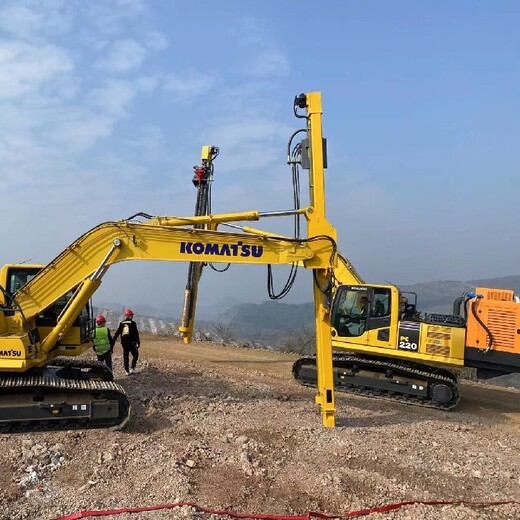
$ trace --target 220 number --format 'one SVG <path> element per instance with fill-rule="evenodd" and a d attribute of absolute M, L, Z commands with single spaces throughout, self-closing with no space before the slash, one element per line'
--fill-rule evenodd
<path fill-rule="evenodd" d="M 408 350 L 414 351 L 414 352 L 418 351 L 418 347 L 417 343 L 411 342 L 400 341 L 399 344 L 399 349 Z"/>

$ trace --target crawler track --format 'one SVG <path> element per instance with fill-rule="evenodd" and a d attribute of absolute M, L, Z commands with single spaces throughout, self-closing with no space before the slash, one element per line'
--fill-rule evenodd
<path fill-rule="evenodd" d="M 335 390 L 343 392 L 353 393 L 369 397 L 383 398 L 408 404 L 447 410 L 454 408 L 459 400 L 459 395 L 456 377 L 449 370 L 417 364 L 397 363 L 380 358 L 364 357 L 353 354 L 335 354 L 333 358 L 334 384 Z M 304 357 L 296 361 L 293 366 L 293 375 L 297 381 L 306 386 L 317 387 L 316 357 Z"/>
<path fill-rule="evenodd" d="M 98 361 L 80 358 L 62 357 L 57 357 L 50 362 L 45 368 L 47 372 L 55 368 L 59 378 L 70 379 L 75 379 L 109 381 L 113 381 L 113 374 L 106 364 Z"/>
<path fill-rule="evenodd" d="M 33 375 L 21 375 L 11 374 L 0 378 L 0 432 L 17 432 L 103 428 L 121 428 L 128 420 L 130 413 L 130 404 L 123 387 L 111 381 L 113 375 L 109 369 L 94 361 L 65 359 L 58 358 Z"/>

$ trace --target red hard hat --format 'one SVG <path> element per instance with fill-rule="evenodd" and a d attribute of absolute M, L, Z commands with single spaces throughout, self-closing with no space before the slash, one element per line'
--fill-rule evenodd
<path fill-rule="evenodd" d="M 124 316 L 129 317 L 129 316 L 133 316 L 134 314 L 132 310 L 130 309 L 126 309 L 124 312 Z"/>
<path fill-rule="evenodd" d="M 106 321 L 105 317 L 102 315 L 100 315 L 96 317 L 96 323 L 105 323 Z"/>

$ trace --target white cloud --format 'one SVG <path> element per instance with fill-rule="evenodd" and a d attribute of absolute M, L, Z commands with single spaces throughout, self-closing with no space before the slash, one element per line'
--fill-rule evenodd
<path fill-rule="evenodd" d="M 287 57 L 278 46 L 270 33 L 268 28 L 262 27 L 258 20 L 252 17 L 241 17 L 235 21 L 230 32 L 236 36 L 239 46 L 243 49 L 244 55 L 244 59 L 241 69 L 244 74 L 256 79 L 261 78 L 285 76 L 290 71 L 290 64 Z"/>
<path fill-rule="evenodd" d="M 41 14 L 36 13 L 32 10 L 22 5 L 8 5 L 0 9 L 0 29 L 6 32 L 19 37 L 25 37 L 33 35 L 41 29 L 42 23 L 42 18 Z"/>
<path fill-rule="evenodd" d="M 74 178 L 74 174 L 91 167 L 97 155 L 86 157 L 81 155 L 113 134 L 115 126 L 120 120 L 128 116 L 129 110 L 138 95 L 152 92 L 158 84 L 158 78 L 149 76 L 126 77 L 124 81 L 104 80 L 107 75 L 81 65 L 91 61 L 92 42 L 101 42 L 97 49 L 105 54 L 100 64 L 112 72 L 128 72 L 136 70 L 152 50 L 166 46 L 159 32 L 142 28 L 140 16 L 145 7 L 142 2 L 119 0 L 104 0 L 75 4 L 61 0 L 18 0 L 3 3 L 0 9 L 0 28 L 14 36 L 0 41 L 0 173 L 6 187 L 24 184 L 29 199 L 32 188 L 39 191 L 33 195 L 37 199 L 47 192 L 46 172 L 52 172 L 53 180 Z M 135 21 L 132 38 L 124 38 L 114 41 L 111 31 L 119 27 L 129 27 L 130 21 Z M 66 42 L 61 36 L 73 27 L 77 37 L 73 42 Z M 101 32 L 95 23 L 96 15 L 104 14 L 106 24 Z M 56 44 L 56 36 L 60 37 L 60 45 Z"/>
<path fill-rule="evenodd" d="M 85 2 L 81 2 L 81 7 L 84 15 L 96 33 L 100 33 L 106 35 L 114 35 L 124 30 L 129 20 L 133 20 L 139 17 L 147 10 L 144 1 L 140 0 L 90 0 Z"/>
<path fill-rule="evenodd" d="M 114 119 L 105 114 L 97 114 L 80 107 L 71 108 L 61 111 L 54 111 L 53 118 L 54 125 L 48 129 L 46 137 L 47 143 L 57 148 L 63 147 L 66 151 L 67 155 L 80 153 L 93 146 L 97 141 L 110 135 L 112 131 L 114 123 Z"/>
<path fill-rule="evenodd" d="M 108 81 L 101 87 L 94 89 L 88 97 L 91 104 L 103 113 L 120 118 L 127 115 L 127 110 L 138 93 L 143 92 L 151 92 L 157 84 L 157 79 L 153 77 L 140 77 L 131 81 L 115 80 Z"/>
<path fill-rule="evenodd" d="M 139 154 L 143 155 L 147 153 L 150 158 L 153 154 L 156 157 L 165 157 L 168 153 L 168 149 L 166 145 L 166 139 L 163 130 L 157 126 L 149 125 L 140 128 L 136 136 L 124 140 L 124 144 L 128 150 L 137 150 Z"/>
<path fill-rule="evenodd" d="M 32 105 L 26 106 L 0 106 L 0 110 L 4 116 L 0 124 L 0 144 L 2 159 L 0 163 L 0 177 L 10 171 L 14 171 L 33 176 L 35 181 L 45 172 L 56 172 L 66 163 L 72 162 L 75 156 L 97 143 L 101 139 L 110 135 L 116 119 L 105 114 L 94 112 L 84 107 L 69 105 Z"/>
<path fill-rule="evenodd" d="M 216 81 L 214 77 L 196 72 L 190 72 L 181 77 L 179 74 L 169 74 L 165 79 L 164 88 L 168 91 L 172 92 L 179 100 L 188 100 L 204 93 L 210 89 L 215 85 Z"/>
<path fill-rule="evenodd" d="M 252 120 L 247 119 L 231 122 L 227 124 L 222 124 L 213 130 L 214 137 L 218 139 L 222 146 L 229 148 L 243 147 L 245 143 L 262 143 L 276 141 L 279 139 L 284 138 L 290 135 L 290 130 L 286 127 L 281 125 L 278 121 L 261 118 L 257 118 Z"/>
<path fill-rule="evenodd" d="M 40 92 L 45 85 L 54 80 L 60 73 L 69 73 L 73 68 L 73 61 L 65 50 L 52 44 L 34 45 L 18 41 L 4 40 L 0 42 L 0 99 L 12 99 Z"/>
<path fill-rule="evenodd" d="M 166 37 L 162 34 L 158 32 L 154 31 L 144 36 L 143 43 L 149 48 L 153 50 L 163 50 L 168 47 L 168 41 Z"/>
<path fill-rule="evenodd" d="M 145 93 L 149 93 L 153 91 L 157 86 L 159 82 L 159 78 L 156 76 L 141 76 L 143 77 L 135 78 L 134 82 L 139 90 Z"/>
<path fill-rule="evenodd" d="M 3 0 L 0 9 L 0 29 L 6 33 L 19 38 L 29 41 L 36 41 L 44 35 L 62 35 L 68 33 L 72 28 L 77 10 L 72 3 L 65 0 Z"/>
<path fill-rule="evenodd" d="M 119 40 L 109 45 L 107 55 L 100 59 L 95 63 L 95 67 L 104 70 L 117 73 L 125 73 L 137 68 L 142 64 L 147 55 L 147 51 L 144 46 L 134 40 L 128 39 L 124 40 Z"/>
<path fill-rule="evenodd" d="M 89 97 L 92 104 L 97 108 L 113 116 L 122 116 L 126 115 L 126 111 L 128 106 L 133 100 L 136 94 L 136 86 L 128 81 L 117 81 L 113 80 L 108 82 L 103 86 L 92 91 Z"/>
<path fill-rule="evenodd" d="M 286 56 L 279 51 L 271 50 L 273 51 L 262 51 L 257 54 L 253 55 L 246 68 L 246 72 L 255 77 L 278 76 L 286 75 L 290 69 L 289 62 Z"/>
<path fill-rule="evenodd" d="M 258 48 L 264 46 L 266 39 L 261 30 L 260 29 L 258 21 L 254 17 L 248 16 L 240 17 L 233 22 L 230 26 L 230 32 L 239 39 L 240 42 L 245 46 Z"/>
<path fill-rule="evenodd" d="M 215 98 L 215 112 L 213 118 L 206 122 L 206 132 L 205 139 L 226 151 L 219 160 L 227 163 L 226 167 L 243 168 L 246 163 L 250 169 L 257 169 L 264 168 L 273 158 L 277 151 L 284 155 L 285 145 L 294 128 L 282 122 L 276 115 L 278 111 L 275 107 L 279 103 L 273 103 L 273 88 L 274 82 L 267 83 L 262 81 L 233 86 L 233 88 L 219 91 L 219 96 Z"/>

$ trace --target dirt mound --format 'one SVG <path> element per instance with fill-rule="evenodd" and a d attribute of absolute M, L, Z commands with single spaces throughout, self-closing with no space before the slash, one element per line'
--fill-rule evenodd
<path fill-rule="evenodd" d="M 407 500 L 448 500 L 493 501 L 520 498 L 519 391 L 472 384 L 463 385 L 461 406 L 453 413 L 424 409 L 384 401 L 337 394 L 337 429 L 323 429 L 313 390 L 302 387 L 291 380 L 292 355 L 203 344 L 186 346 L 176 340 L 149 336 L 142 341 L 140 373 L 124 378 L 120 353 L 116 346 L 116 378 L 128 391 L 133 407 L 131 419 L 123 431 L 86 431 L 6 435 L 0 437 L 0 518 L 7 520 L 27 519 L 50 519 L 82 510 L 145 506 L 181 501 L 194 502 L 208 508 L 259 514 L 301 514 L 311 510 L 340 515 L 353 510 Z M 450 505 L 438 507 L 419 505 L 384 514 L 372 514 L 370 519 L 519 519 L 520 506 L 507 505 L 482 508 Z M 178 509 L 118 516 L 123 519 L 211 518 L 188 507 Z"/>

